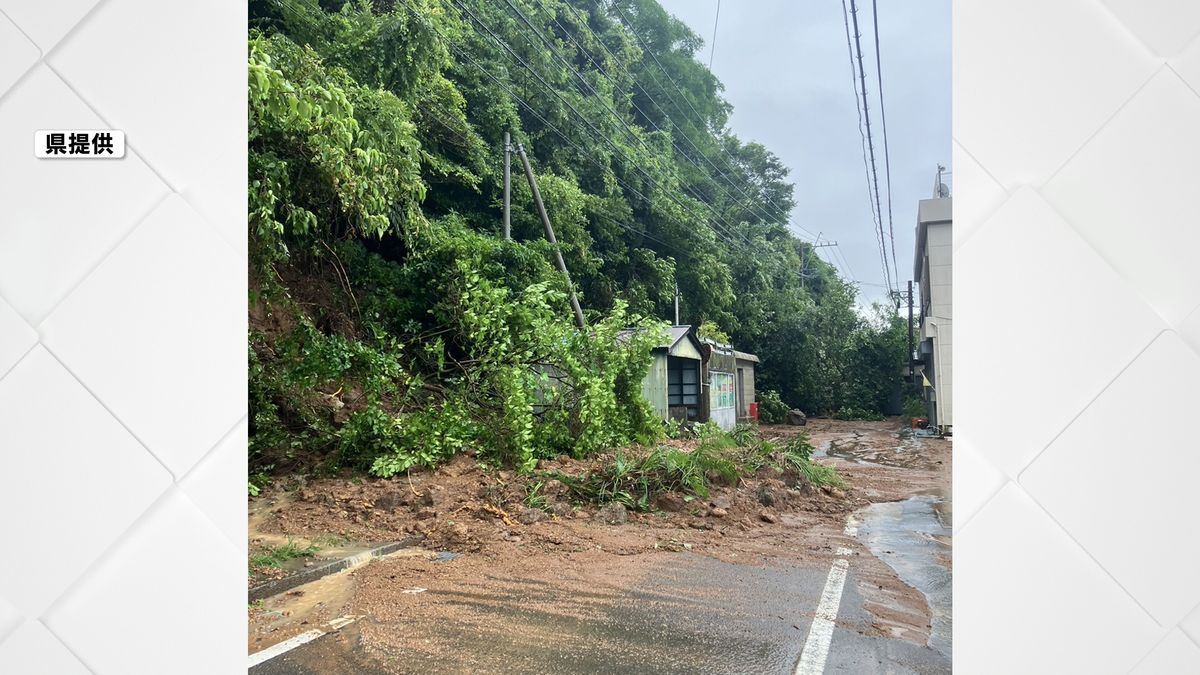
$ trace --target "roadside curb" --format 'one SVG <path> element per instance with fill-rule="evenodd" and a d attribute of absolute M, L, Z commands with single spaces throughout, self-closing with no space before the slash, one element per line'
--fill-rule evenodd
<path fill-rule="evenodd" d="M 400 541 L 380 546 L 355 555 L 302 571 L 283 578 L 266 582 L 248 589 L 248 601 L 252 602 L 265 599 L 319 579 L 366 563 L 375 558 L 384 556 L 404 548 L 415 546 L 424 540 L 423 535 L 413 535 Z"/>

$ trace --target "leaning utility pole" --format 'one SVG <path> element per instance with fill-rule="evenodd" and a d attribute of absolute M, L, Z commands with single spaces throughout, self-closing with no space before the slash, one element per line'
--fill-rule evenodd
<path fill-rule="evenodd" d="M 568 271 L 543 202 L 537 183 L 523 145 L 518 142 L 516 149 L 523 163 L 523 167 L 532 192 L 535 203 L 544 225 L 546 237 L 553 247 L 557 266 L 566 279 L 571 303 L 579 328 L 584 329 L 586 325 L 583 313 L 580 306 Z"/>
<path fill-rule="evenodd" d="M 510 175 L 511 157 L 512 148 L 510 138 L 510 133 L 506 131 L 504 137 L 503 202 L 503 240 L 511 240 L 511 220 L 510 215 L 511 193 L 511 179 Z"/>

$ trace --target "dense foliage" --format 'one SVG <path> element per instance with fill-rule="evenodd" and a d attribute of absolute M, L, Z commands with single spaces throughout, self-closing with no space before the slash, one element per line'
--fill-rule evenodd
<path fill-rule="evenodd" d="M 781 424 L 785 422 L 789 407 L 782 401 L 778 392 L 773 390 L 760 390 L 755 393 L 758 406 L 759 422 L 766 424 Z"/>
<path fill-rule="evenodd" d="M 472 448 L 500 462 L 528 468 L 540 457 L 569 451 L 578 455 L 654 437 L 663 431 L 638 393 L 658 329 L 671 314 L 678 283 L 682 319 L 761 357 L 759 384 L 811 413 L 853 409 L 878 411 L 891 394 L 903 359 L 903 337 L 894 317 L 861 318 L 854 308 L 855 290 L 786 227 L 794 199 L 786 169 L 768 149 L 732 135 L 719 81 L 694 57 L 702 41 L 651 0 L 251 0 L 248 48 L 252 463 L 256 468 L 312 458 L 389 475 Z M 502 140 L 505 131 L 526 149 L 590 326 L 583 332 L 573 326 L 564 277 L 555 270 L 519 159 L 513 162 L 512 242 L 499 238 L 503 167 Z M 616 339 L 625 326 L 647 327 L 631 339 Z"/>

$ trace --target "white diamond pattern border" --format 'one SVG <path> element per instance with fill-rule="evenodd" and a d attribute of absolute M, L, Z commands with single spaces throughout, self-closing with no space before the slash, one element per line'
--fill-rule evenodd
<path fill-rule="evenodd" d="M 223 673 L 244 670 L 245 499 L 245 203 L 244 4 L 231 0 L 198 5 L 177 0 L 68 0 L 58 3 L 0 0 L 0 120 L 0 148 L 14 148 L 4 170 L 20 181 L 3 199 L 17 208 L 0 214 L 0 243 L 8 247 L 0 293 L 0 399 L 14 404 L 0 415 L 0 459 L 10 471 L 0 536 L 25 531 L 43 550 L 21 552 L 24 563 L 6 562 L 11 599 L 0 590 L 0 673 Z M 68 168 L 40 162 L 24 152 L 36 128 L 74 125 L 93 119 L 127 132 L 130 152 L 125 159 Z M 221 121 L 198 154 L 179 146 L 190 126 L 204 117 Z M 172 110 L 193 115 L 162 114 L 163 93 L 153 80 L 171 72 L 189 74 L 187 87 L 173 81 Z M 85 203 L 64 207 L 84 184 L 116 208 Z M 163 390 L 173 376 L 192 389 L 183 399 Z M 70 264 L 55 268 L 54 250 L 69 246 Z M 202 12 L 203 24 L 173 18 L 188 12 Z M 37 200 L 58 199 L 53 208 L 36 209 Z M 102 233 L 89 224 L 97 214 L 105 221 Z M 177 35 L 189 48 L 170 49 Z"/>
<path fill-rule="evenodd" d="M 1195 466 L 1190 414 L 1200 343 L 1200 277 L 1193 275 L 1195 149 L 1200 146 L 1194 111 L 1200 108 L 1200 12 L 1190 3 L 1167 0 L 1091 0 L 983 2 L 955 0 L 955 141 L 957 253 L 969 252 L 972 264 L 956 265 L 957 370 L 994 378 L 959 382 L 956 460 L 955 668 L 967 673 L 1200 673 L 1200 589 L 1190 573 L 1200 562 L 1192 534 L 1199 505 L 1186 485 Z M 1009 29 L 1039 23 L 1038 28 L 1017 41 Z"/>

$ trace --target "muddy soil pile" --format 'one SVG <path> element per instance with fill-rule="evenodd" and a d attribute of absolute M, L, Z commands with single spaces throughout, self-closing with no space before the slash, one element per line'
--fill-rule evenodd
<path fill-rule="evenodd" d="M 577 477 L 599 470 L 610 457 L 598 456 L 585 462 L 565 457 L 540 463 L 534 477 L 483 468 L 473 457 L 463 454 L 437 469 L 388 479 L 348 478 L 297 479 L 290 485 L 280 485 L 251 500 L 251 548 L 285 535 L 304 542 L 334 536 L 365 544 L 397 541 L 413 534 L 424 536 L 426 548 L 461 552 L 497 554 L 516 543 L 526 550 L 580 551 L 599 546 L 628 553 L 658 549 L 683 550 L 734 534 L 750 532 L 779 522 L 788 513 L 840 518 L 867 501 L 852 488 L 813 487 L 801 474 L 765 468 L 737 480 L 736 485 L 714 485 L 706 498 L 673 492 L 657 493 L 648 512 L 631 511 L 619 503 L 595 504 L 579 502 L 563 482 L 545 476 L 545 472 Z M 686 447 L 687 440 L 672 442 Z M 527 498 L 533 489 L 536 499 Z"/>

